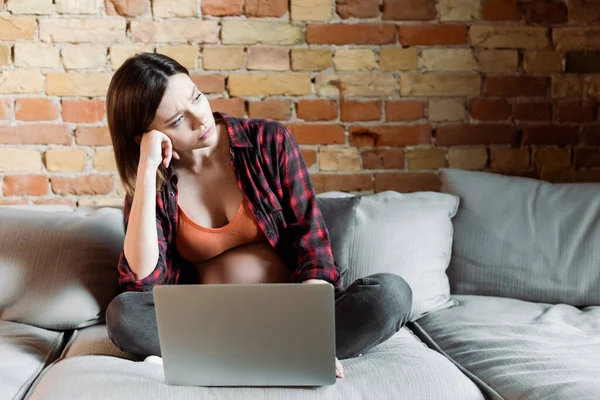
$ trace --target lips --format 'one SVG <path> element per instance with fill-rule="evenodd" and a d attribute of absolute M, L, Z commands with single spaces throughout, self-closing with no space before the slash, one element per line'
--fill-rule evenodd
<path fill-rule="evenodd" d="M 212 132 L 214 125 L 212 125 L 207 128 L 203 130 L 199 138 L 200 142 L 201 141 L 207 138 Z"/>

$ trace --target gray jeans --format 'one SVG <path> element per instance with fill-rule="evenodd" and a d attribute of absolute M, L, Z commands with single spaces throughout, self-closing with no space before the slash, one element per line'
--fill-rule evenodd
<path fill-rule="evenodd" d="M 345 289 L 336 291 L 335 302 L 336 355 L 340 359 L 356 357 L 388 339 L 406 323 L 410 315 L 412 303 L 412 291 L 404 279 L 394 274 L 382 273 L 359 279 Z M 161 355 L 160 349 L 153 294 L 149 292 L 126 292 L 121 294 L 110 303 L 106 313 L 106 318 L 108 333 L 113 343 L 123 351 L 142 359 L 150 355 Z"/>

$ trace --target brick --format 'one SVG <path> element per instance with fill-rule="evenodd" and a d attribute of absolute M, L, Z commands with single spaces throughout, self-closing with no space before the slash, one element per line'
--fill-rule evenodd
<path fill-rule="evenodd" d="M 564 98 L 575 97 L 580 98 L 583 93 L 583 82 L 580 76 L 574 75 L 564 75 L 560 76 L 553 76 L 551 86 L 551 96 L 554 98 Z"/>
<path fill-rule="evenodd" d="M 289 100 L 264 100 L 262 101 L 255 101 L 249 102 L 248 114 L 250 118 L 273 119 L 271 120 L 288 121 L 291 117 L 291 105 Z"/>
<path fill-rule="evenodd" d="M 576 168 L 581 168 L 600 167 L 600 149 L 594 148 L 575 148 L 574 151 L 574 163 Z"/>
<path fill-rule="evenodd" d="M 96 69 L 103 68 L 106 64 L 107 47 L 100 45 L 67 45 L 62 48 L 61 53 L 65 69 Z"/>
<path fill-rule="evenodd" d="M 11 176 L 5 176 L 3 184 L 3 196 L 38 196 L 47 195 L 49 188 L 49 180 L 47 176 L 41 175 L 15 175 Z"/>
<path fill-rule="evenodd" d="M 244 0 L 201 0 L 201 10 L 203 15 L 222 16 L 232 16 L 241 15 L 243 12 Z"/>
<path fill-rule="evenodd" d="M 173 20 L 149 21 L 131 21 L 131 37 L 132 41 L 137 42 L 151 43 L 156 42 L 163 43 L 167 42 L 200 43 L 217 43 L 219 36 L 219 25 L 217 21 L 212 20 L 180 19 L 175 24 Z"/>
<path fill-rule="evenodd" d="M 25 149 L 2 147 L 4 148 L 0 148 L 0 172 L 20 172 L 37 171 L 41 170 L 42 165 L 41 160 L 41 155 L 37 150 L 29 149 Z"/>
<path fill-rule="evenodd" d="M 398 28 L 398 35 L 400 43 L 404 46 L 422 46 L 445 45 L 458 45 L 467 44 L 467 26 L 458 24 L 425 24 L 421 25 L 400 25 Z"/>
<path fill-rule="evenodd" d="M 122 197 L 115 197 L 117 198 L 110 197 L 106 198 L 94 197 L 88 198 L 79 198 L 77 202 L 78 207 L 96 206 L 109 207 L 119 207 L 119 208 L 123 206 L 123 201 L 124 201 Z"/>
<path fill-rule="evenodd" d="M 380 52 L 379 67 L 381 71 L 387 71 L 410 70 L 417 69 L 419 65 L 419 59 L 418 50 L 415 48 L 382 48 Z"/>
<path fill-rule="evenodd" d="M 435 19 L 437 13 L 435 0 L 384 0 L 383 5 L 383 20 L 396 20 L 400 21 L 413 20 L 423 21 Z"/>
<path fill-rule="evenodd" d="M 583 75 L 583 91 L 588 98 L 593 99 L 600 100 L 600 75 Z"/>
<path fill-rule="evenodd" d="M 247 68 L 250 70 L 263 70 L 286 71 L 290 69 L 290 52 L 288 48 L 274 47 L 250 47 L 247 51 Z"/>
<path fill-rule="evenodd" d="M 414 100 L 388 100 L 385 105 L 386 121 L 414 121 L 419 119 L 425 117 L 425 102 Z"/>
<path fill-rule="evenodd" d="M 474 71 L 478 70 L 478 65 L 472 53 L 472 49 L 424 49 L 421 54 L 421 58 L 423 66 L 426 70 L 437 71 Z"/>
<path fill-rule="evenodd" d="M 407 151 L 407 160 L 408 170 L 414 171 L 419 170 L 427 170 L 443 168 L 447 166 L 446 157 L 446 152 L 442 149 L 430 148 L 428 149 L 415 149 Z"/>
<path fill-rule="evenodd" d="M 524 4 L 525 10 L 525 15 L 526 23 L 533 24 L 549 25 L 567 23 L 567 8 L 565 4 L 557 2 L 536 1 Z"/>
<path fill-rule="evenodd" d="M 461 121 L 466 119 L 466 109 L 464 99 L 433 99 L 429 101 L 429 108 L 428 117 L 430 121 L 442 122 L 443 121 Z"/>
<path fill-rule="evenodd" d="M 340 105 L 341 111 L 341 120 L 345 122 L 362 121 L 379 121 L 381 118 L 381 101 L 371 101 L 349 100 L 343 100 Z"/>
<path fill-rule="evenodd" d="M 15 43 L 14 50 L 14 61 L 16 67 L 33 68 L 48 68 L 55 69 L 60 67 L 60 59 L 59 50 L 51 45 L 39 43 Z"/>
<path fill-rule="evenodd" d="M 569 23 L 576 25 L 577 24 L 588 24 L 592 25 L 597 23 L 600 19 L 600 3 L 596 2 L 584 1 L 570 1 L 567 3 L 568 9 L 568 13 Z"/>
<path fill-rule="evenodd" d="M 488 98 L 472 98 L 470 106 L 470 110 L 472 118 L 483 121 L 504 121 L 509 119 L 513 113 L 510 105 L 506 99 Z"/>
<path fill-rule="evenodd" d="M 481 8 L 480 1 L 476 0 L 439 0 L 438 7 L 441 21 L 464 21 L 477 20 L 481 19 Z"/>
<path fill-rule="evenodd" d="M 0 79 L 0 94 L 15 94 L 40 93 L 43 89 L 43 81 L 41 72 L 38 70 L 6 70 L 1 72 Z"/>
<path fill-rule="evenodd" d="M 511 97 L 524 96 L 538 96 L 542 97 L 547 96 L 550 82 L 549 78 L 545 77 L 531 76 L 487 76 L 485 79 L 483 91 L 485 96 L 507 96 Z"/>
<path fill-rule="evenodd" d="M 523 145 L 550 145 L 565 146 L 577 144 L 579 127 L 577 126 L 565 126 L 549 124 L 543 124 L 541 125 L 530 125 L 522 127 L 523 136 L 522 141 Z"/>
<path fill-rule="evenodd" d="M 490 73 L 517 72 L 519 67 L 519 55 L 517 50 L 482 50 L 476 54 L 476 58 L 478 59 L 480 71 Z"/>
<path fill-rule="evenodd" d="M 212 111 L 215 112 L 215 111 L 220 112 L 236 117 L 241 118 L 245 116 L 245 103 L 243 99 L 237 98 L 222 98 L 220 99 L 212 99 L 209 101 Z"/>
<path fill-rule="evenodd" d="M 79 126 L 76 130 L 75 135 L 77 144 L 83 146 L 103 146 L 112 145 L 110 134 L 108 127 L 104 126 L 99 126 L 89 127 Z"/>
<path fill-rule="evenodd" d="M 34 40 L 36 28 L 36 20 L 32 17 L 22 17 L 0 16 L 0 41 L 30 40 Z"/>
<path fill-rule="evenodd" d="M 596 49 L 600 48 L 600 28 L 596 27 L 558 27 L 553 29 L 553 39 L 556 49 L 560 51 Z"/>
<path fill-rule="evenodd" d="M 298 118 L 307 121 L 321 121 L 336 120 L 338 117 L 338 105 L 336 101 L 328 100 L 299 100 L 297 106 L 297 112 Z"/>
<path fill-rule="evenodd" d="M 329 171 L 352 172 L 360 171 L 361 167 L 360 162 L 360 158 L 357 148 L 330 148 L 326 147 L 319 150 L 319 167 L 321 171 Z"/>
<path fill-rule="evenodd" d="M 600 73 L 600 51 L 576 51 L 567 53 L 565 59 L 565 72 L 570 73 Z"/>
<path fill-rule="evenodd" d="M 470 29 L 470 37 L 472 46 L 476 47 L 493 48 L 532 49 L 542 49 L 549 45 L 548 29 L 543 27 L 538 27 L 511 25 L 501 26 L 503 25 L 473 25 Z"/>
<path fill-rule="evenodd" d="M 67 122 L 82 123 L 91 123 L 100 121 L 104 118 L 105 110 L 105 104 L 104 100 L 62 100 L 62 113 L 63 121 Z"/>
<path fill-rule="evenodd" d="M 373 189 L 373 177 L 369 174 L 314 174 L 310 176 L 313 186 L 316 193 L 321 193 L 333 191 L 353 192 L 370 191 Z"/>
<path fill-rule="evenodd" d="M 427 74 L 412 73 L 408 74 L 403 74 L 400 78 L 401 96 L 435 96 L 444 97 L 467 96 L 475 96 L 480 94 L 480 79 L 479 75 L 473 74 Z"/>
<path fill-rule="evenodd" d="M 276 74 L 233 74 L 228 77 L 228 88 L 231 96 L 250 96 L 273 95 L 307 95 L 312 93 L 312 87 L 310 75 L 302 73 L 280 73 Z"/>
<path fill-rule="evenodd" d="M 7 66 L 11 64 L 12 60 L 11 50 L 11 46 L 6 44 L 0 44 L 0 66 Z"/>
<path fill-rule="evenodd" d="M 303 149 L 301 151 L 303 160 L 307 168 L 309 169 L 314 165 L 316 165 L 317 161 L 317 154 L 315 150 Z"/>
<path fill-rule="evenodd" d="M 142 53 L 149 52 L 149 53 L 153 52 L 153 47 L 146 45 L 131 45 L 115 45 L 111 46 L 109 51 L 111 62 L 111 66 L 113 70 L 118 69 L 128 58 L 132 57 L 137 54 Z"/>
<path fill-rule="evenodd" d="M 93 168 L 98 171 L 103 172 L 108 172 L 117 171 L 117 167 L 114 155 L 114 151 L 111 149 L 100 149 L 95 152 L 93 159 Z"/>
<path fill-rule="evenodd" d="M 368 71 L 376 68 L 375 52 L 370 49 L 338 49 L 335 53 L 333 61 L 336 70 L 340 71 L 357 70 Z"/>
<path fill-rule="evenodd" d="M 534 147 L 532 150 L 532 162 L 535 167 L 542 172 L 557 171 L 568 169 L 571 163 L 571 154 L 570 149 L 565 148 L 547 147 Z"/>
<path fill-rule="evenodd" d="M 56 0 L 56 9 L 58 13 L 65 14 L 99 14 L 102 9 L 103 0 Z"/>
<path fill-rule="evenodd" d="M 321 74 L 317 76 L 315 85 L 320 96 L 325 97 L 336 97 L 340 96 L 348 98 L 353 97 L 381 97 L 394 96 L 398 93 L 396 80 L 392 73 L 358 73 L 356 74 L 341 75 L 327 74 Z"/>
<path fill-rule="evenodd" d="M 339 16 L 344 19 L 351 18 L 370 18 L 377 17 L 379 13 L 379 0 L 336 0 L 336 11 Z"/>
<path fill-rule="evenodd" d="M 403 170 L 405 167 L 405 161 L 404 148 L 390 148 L 388 149 L 380 149 L 366 150 L 361 153 L 362 161 L 364 169 L 398 169 Z"/>
<path fill-rule="evenodd" d="M 199 50 L 196 45 L 175 45 L 171 46 L 161 46 L 156 48 L 156 53 L 165 55 L 172 58 L 188 69 L 194 69 L 198 68 L 198 64 Z"/>
<path fill-rule="evenodd" d="M 329 144 L 345 144 L 346 140 L 343 126 L 334 124 L 308 124 L 304 125 L 294 124 L 286 124 L 287 127 L 293 135 L 299 144 L 304 145 Z"/>
<path fill-rule="evenodd" d="M 78 43 L 82 42 L 99 43 L 111 43 L 123 41 L 126 37 L 126 25 L 125 20 L 111 19 L 43 19 L 39 21 L 39 35 L 41 41 L 54 43 L 59 42 L 73 42 Z"/>
<path fill-rule="evenodd" d="M 584 145 L 593 146 L 600 146 L 600 122 L 595 124 L 583 125 L 579 136 L 579 143 Z"/>
<path fill-rule="evenodd" d="M 581 183 L 596 183 L 600 182 L 600 169 L 584 169 L 576 171 L 575 176 L 575 181 Z"/>
<path fill-rule="evenodd" d="M 436 130 L 436 145 L 441 146 L 474 145 L 507 144 L 515 144 L 517 136 L 516 126 L 505 124 L 488 124 L 482 123 L 480 124 L 451 124 L 438 126 Z"/>
<path fill-rule="evenodd" d="M 52 13 L 52 0 L 8 0 L 6 5 L 8 10 L 13 14 L 27 14 L 48 15 Z"/>
<path fill-rule="evenodd" d="M 0 205 L 28 205 L 29 203 L 29 201 L 25 199 L 20 199 L 8 200 L 0 198 Z"/>
<path fill-rule="evenodd" d="M 417 125 L 408 125 L 392 126 L 388 125 L 370 126 L 354 126 L 350 128 L 350 144 L 354 146 L 361 147 L 410 146 L 424 144 L 431 144 L 432 138 L 432 130 L 430 125 L 426 124 L 419 124 Z"/>
<path fill-rule="evenodd" d="M 52 96 L 87 96 L 91 97 L 98 96 L 105 96 L 109 85 L 112 74 L 97 72 L 70 72 L 66 73 L 48 73 L 46 76 L 46 94 Z"/>
<path fill-rule="evenodd" d="M 7 144 L 71 144 L 71 132 L 67 125 L 57 124 L 26 124 L 28 125 L 6 126 L 0 126 L 0 143 Z"/>
<path fill-rule="evenodd" d="M 515 101 L 512 105 L 514 119 L 520 121 L 549 121 L 552 117 L 552 113 L 551 104 L 547 101 Z"/>
<path fill-rule="evenodd" d="M 440 191 L 441 183 L 439 176 L 435 173 L 423 172 L 419 172 L 415 173 L 383 173 L 375 174 L 374 179 L 374 191 L 377 193 L 390 190 L 405 193 L 427 191 Z"/>
<path fill-rule="evenodd" d="M 481 170 L 486 167 L 488 159 L 488 154 L 486 148 L 455 148 L 457 147 L 448 149 L 448 164 L 449 168 L 465 170 Z"/>
<path fill-rule="evenodd" d="M 150 0 L 105 0 L 106 14 L 109 15 L 118 15 L 126 17 L 133 17 L 145 14 L 150 11 Z M 209 0 L 203 0 L 203 3 L 207 1 Z"/>
<path fill-rule="evenodd" d="M 84 170 L 87 162 L 87 155 L 85 150 L 81 149 L 71 149 L 67 150 L 50 150 L 46 151 L 45 156 L 46 169 L 50 172 L 80 172 Z"/>
<path fill-rule="evenodd" d="M 594 122 L 596 117 L 596 104 L 591 101 L 558 101 L 555 106 L 555 114 L 558 122 L 576 122 L 581 123 L 590 122 Z"/>
<path fill-rule="evenodd" d="M 560 52 L 549 50 L 534 50 L 530 51 L 525 51 L 523 61 L 523 68 L 528 73 L 545 73 L 562 72 L 562 60 L 563 56 Z"/>
<path fill-rule="evenodd" d="M 111 192 L 113 188 L 113 180 L 111 176 L 92 175 L 73 178 L 63 177 L 53 177 L 50 179 L 53 192 L 59 195 L 105 195 Z"/>
<path fill-rule="evenodd" d="M 306 71 L 320 71 L 329 68 L 332 64 L 332 54 L 330 49 L 291 49 L 291 61 L 293 70 Z"/>
<path fill-rule="evenodd" d="M 16 99 L 15 104 L 15 114 L 16 120 L 27 121 L 50 121 L 58 119 L 59 112 L 59 108 L 57 103 L 50 99 L 42 98 L 22 98 L 20 99 Z"/>
<path fill-rule="evenodd" d="M 281 17 L 285 15 L 288 11 L 288 0 L 246 0 L 244 8 L 244 12 L 246 16 L 251 17 Z"/>
<path fill-rule="evenodd" d="M 485 0 L 482 5 L 482 19 L 489 21 L 521 21 L 522 17 L 522 12 L 516 0 Z"/>
<path fill-rule="evenodd" d="M 244 62 L 244 52 L 243 47 L 236 46 L 230 47 L 222 46 L 224 47 L 205 47 L 203 50 L 203 68 L 206 70 L 234 70 L 243 68 Z"/>
<path fill-rule="evenodd" d="M 225 91 L 225 77 L 221 75 L 204 75 L 192 74 L 191 79 L 201 92 L 206 93 L 221 93 Z"/>
<path fill-rule="evenodd" d="M 154 17 L 166 18 L 179 17 L 197 17 L 196 0 L 152 0 L 152 9 Z"/>
<path fill-rule="evenodd" d="M 11 110 L 11 106 L 12 102 L 11 100 L 4 99 L 0 99 L 0 120 L 6 120 L 9 118 L 9 114 Z"/>
<path fill-rule="evenodd" d="M 223 20 L 222 24 L 221 39 L 223 44 L 244 44 L 249 45 L 254 44 L 277 45 L 292 45 L 301 43 L 304 39 L 304 35 L 300 26 L 294 25 L 289 23 L 277 21 L 243 20 Z"/>
<path fill-rule="evenodd" d="M 291 19 L 295 21 L 327 21 L 332 18 L 331 1 L 329 0 L 290 0 L 291 8 Z"/>
<path fill-rule="evenodd" d="M 357 24 L 308 24 L 306 28 L 306 41 L 309 44 L 353 45 L 378 45 L 395 43 L 396 39 L 396 28 L 393 24 L 379 23 L 361 23 Z"/>
<path fill-rule="evenodd" d="M 490 166 L 492 169 L 507 170 L 514 170 L 525 169 L 529 167 L 529 150 L 526 148 L 503 148 L 505 147 L 495 148 L 493 146 L 490 150 Z"/>

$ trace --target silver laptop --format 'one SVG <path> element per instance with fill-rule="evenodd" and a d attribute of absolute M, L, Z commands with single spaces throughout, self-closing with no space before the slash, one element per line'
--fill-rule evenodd
<path fill-rule="evenodd" d="M 329 284 L 224 284 L 220 285 L 171 285 L 157 286 L 153 289 L 165 379 L 168 384 L 198 386 L 319 386 L 333 384 L 335 380 L 335 327 L 333 286 Z"/>

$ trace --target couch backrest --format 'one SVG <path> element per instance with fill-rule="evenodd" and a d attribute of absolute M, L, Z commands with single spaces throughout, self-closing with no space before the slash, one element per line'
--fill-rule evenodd
<path fill-rule="evenodd" d="M 532 179 L 503 176 L 489 173 L 445 169 L 441 171 L 442 191 L 459 196 L 461 200 L 458 212 L 453 220 L 454 228 L 453 254 L 448 271 L 452 293 L 484 295 L 508 297 L 537 302 L 564 303 L 577 306 L 600 305 L 600 184 L 554 184 Z"/>
<path fill-rule="evenodd" d="M 61 330 L 74 329 L 96 324 L 103 320 L 105 309 L 118 292 L 116 266 L 124 241 L 123 210 L 116 208 L 88 208 L 74 209 L 67 207 L 36 207 L 0 207 L 0 319 L 13 321 L 50 329 Z"/>

